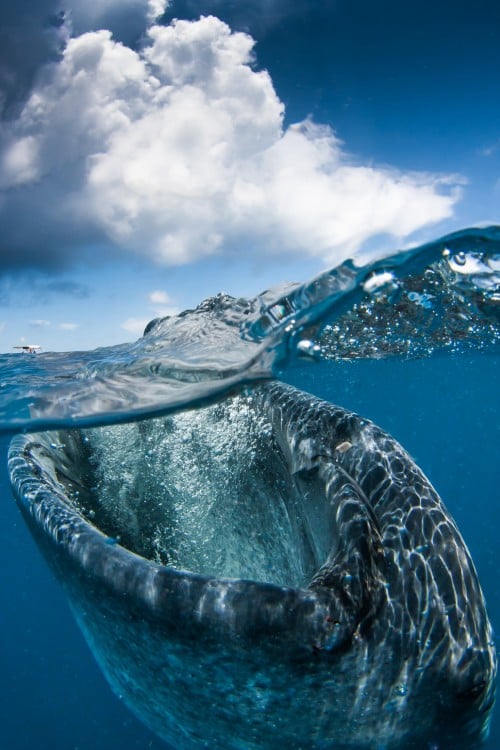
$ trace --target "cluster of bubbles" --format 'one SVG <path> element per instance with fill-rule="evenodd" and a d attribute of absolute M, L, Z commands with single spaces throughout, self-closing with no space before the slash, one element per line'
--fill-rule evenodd
<path fill-rule="evenodd" d="M 462 251 L 454 254 L 445 248 L 440 259 L 430 265 L 421 272 L 401 278 L 393 273 L 379 274 L 364 285 L 365 296 L 349 310 L 324 327 L 319 339 L 322 352 L 328 359 L 381 358 L 392 355 L 415 357 L 429 356 L 442 349 L 454 352 L 495 350 L 500 343 L 499 309 L 500 297 L 500 256 L 476 252 L 466 253 Z"/>
<path fill-rule="evenodd" d="M 285 466 L 280 474 L 270 424 L 255 409 L 251 398 L 243 394 L 201 409 L 186 411 L 169 417 L 85 430 L 84 437 L 93 483 L 92 492 L 81 509 L 85 516 L 108 534 L 108 538 L 158 563 L 220 577 L 249 578 L 287 585 L 303 584 L 309 572 L 304 572 L 302 561 L 291 552 L 295 542 L 285 500 L 292 490 Z"/>

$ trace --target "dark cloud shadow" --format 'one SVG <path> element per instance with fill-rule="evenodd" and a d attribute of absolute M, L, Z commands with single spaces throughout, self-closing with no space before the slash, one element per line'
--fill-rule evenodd
<path fill-rule="evenodd" d="M 89 299 L 92 295 L 92 290 L 90 286 L 67 278 L 54 278 L 40 272 L 32 271 L 3 274 L 0 278 L 0 307 L 19 307 L 21 298 L 23 308 L 28 308 L 33 305 L 46 304 L 58 297 L 70 297 L 74 299 Z"/>
<path fill-rule="evenodd" d="M 64 15 L 60 12 L 58 3 L 35 0 L 29 0 L 20 4 L 8 2 L 0 2 L 0 116 L 4 118 L 15 116 L 20 105 L 28 94 L 38 71 L 41 66 L 58 59 L 64 42 Z"/>
<path fill-rule="evenodd" d="M 57 61 L 70 34 L 76 36 L 88 31 L 100 29 L 109 29 L 116 40 L 133 47 L 139 42 L 147 26 L 147 0 L 137 0 L 133 2 L 110 2 L 104 5 L 94 0 L 65 0 L 24 0 L 20 3 L 4 0 L 0 5 L 0 120 L 15 117 L 30 91 L 41 68 L 48 63 Z"/>

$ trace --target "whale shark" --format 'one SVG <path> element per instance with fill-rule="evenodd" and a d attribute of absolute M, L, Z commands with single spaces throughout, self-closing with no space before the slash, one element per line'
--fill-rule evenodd
<path fill-rule="evenodd" d="M 176 749 L 272 750 L 281 745 L 291 750 L 462 750 L 480 747 L 486 737 L 495 696 L 496 659 L 492 632 L 476 571 L 462 536 L 431 483 L 399 443 L 369 420 L 278 381 L 269 381 L 206 407 L 128 424 L 17 435 L 10 444 L 9 467 L 13 492 L 32 534 L 64 588 L 77 621 L 111 687 L 143 722 Z"/>

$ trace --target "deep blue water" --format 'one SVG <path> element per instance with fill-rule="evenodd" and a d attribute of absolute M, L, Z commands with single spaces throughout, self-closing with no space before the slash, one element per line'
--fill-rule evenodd
<path fill-rule="evenodd" d="M 403 361 L 396 359 L 317 365 L 309 362 L 289 373 L 289 379 L 303 388 L 362 413 L 396 436 L 415 458 L 437 488 L 461 529 L 477 566 L 494 627 L 500 633 L 500 595 L 498 583 L 500 510 L 498 453 L 500 416 L 500 359 L 486 354 Z M 166 746 L 139 723 L 109 690 L 74 622 L 60 588 L 53 579 L 27 531 L 11 496 L 5 466 L 5 451 L 8 439 L 3 437 L 0 467 L 3 506 L 0 547 L 0 568 L 2 572 L 0 626 L 1 704 L 0 747 L 12 750 L 32 750 L 48 746 L 53 750 L 158 750 Z M 496 708 L 488 749 L 500 748 L 500 706 Z"/>

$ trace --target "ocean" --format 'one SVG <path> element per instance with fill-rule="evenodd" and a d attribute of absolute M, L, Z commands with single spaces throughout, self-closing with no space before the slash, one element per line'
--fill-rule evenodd
<path fill-rule="evenodd" d="M 465 539 L 477 569 L 494 631 L 500 630 L 500 596 L 498 585 L 500 506 L 499 488 L 500 363 L 498 305 L 500 298 L 498 228 L 476 232 L 465 231 L 408 254 L 403 262 L 386 260 L 367 269 L 340 268 L 312 283 L 268 293 L 257 302 L 217 298 L 174 320 L 158 321 L 138 344 L 85 353 L 4 356 L 0 358 L 1 388 L 0 414 L 4 431 L 0 444 L 0 478 L 3 502 L 0 551 L 2 606 L 0 610 L 1 717 L 0 747 L 9 750 L 124 750 L 160 750 L 168 745 L 137 720 L 106 682 L 76 624 L 63 591 L 36 546 L 13 499 L 7 469 L 7 449 L 15 431 L 143 420 L 186 407 L 196 409 L 275 375 L 294 386 L 371 419 L 401 443 L 434 485 Z M 486 748 L 500 748 L 500 704 L 496 704 Z"/>

